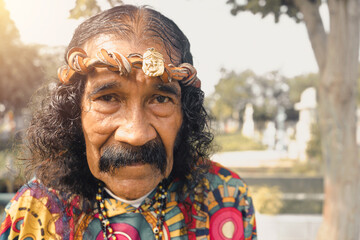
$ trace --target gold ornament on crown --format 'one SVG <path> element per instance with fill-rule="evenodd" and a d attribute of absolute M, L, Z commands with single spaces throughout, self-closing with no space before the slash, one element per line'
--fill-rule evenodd
<path fill-rule="evenodd" d="M 152 77 L 159 76 L 163 75 L 164 71 L 164 60 L 162 54 L 158 52 L 153 48 L 150 48 L 144 53 L 143 58 L 143 62 L 142 69 L 145 74 Z"/>

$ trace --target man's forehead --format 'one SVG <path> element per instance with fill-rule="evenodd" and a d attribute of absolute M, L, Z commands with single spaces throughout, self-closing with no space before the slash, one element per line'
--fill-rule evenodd
<path fill-rule="evenodd" d="M 178 55 L 174 50 L 170 49 L 166 49 L 164 45 L 160 39 L 154 38 L 146 38 L 146 41 L 141 41 L 138 39 L 133 38 L 129 39 L 125 38 L 112 34 L 101 34 L 88 41 L 84 45 L 84 49 L 88 54 L 90 56 L 95 57 L 97 53 L 100 49 L 105 49 L 109 51 L 119 52 L 125 56 L 135 53 L 143 54 L 150 48 L 154 48 L 161 53 L 166 63 L 168 64 L 172 63 L 169 55 L 168 57 L 168 51 L 170 51 L 173 58 Z"/>

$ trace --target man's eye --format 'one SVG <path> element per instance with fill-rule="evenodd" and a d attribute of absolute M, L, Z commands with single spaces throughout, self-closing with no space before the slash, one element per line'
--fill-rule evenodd
<path fill-rule="evenodd" d="M 156 97 L 156 101 L 160 103 L 166 103 L 170 101 L 170 98 L 168 97 L 159 95 L 159 96 Z"/>
<path fill-rule="evenodd" d="M 104 95 L 98 98 L 98 100 L 100 100 L 108 102 L 112 102 L 116 101 L 116 100 L 115 96 L 111 95 Z"/>

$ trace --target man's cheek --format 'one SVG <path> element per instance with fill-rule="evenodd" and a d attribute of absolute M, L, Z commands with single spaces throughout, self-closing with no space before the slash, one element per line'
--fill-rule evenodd
<path fill-rule="evenodd" d="M 105 143 L 108 138 L 109 134 L 109 133 L 106 132 L 100 127 L 95 124 L 91 124 L 88 122 L 84 122 L 83 127 L 83 131 L 86 142 L 86 145 L 93 145 L 99 148 Z"/>
<path fill-rule="evenodd" d="M 101 151 L 100 147 L 89 140 L 89 138 L 87 138 L 85 139 L 87 160 L 89 164 L 89 165 L 96 166 L 97 166 L 97 162 L 99 161 L 101 154 L 100 150 Z"/>

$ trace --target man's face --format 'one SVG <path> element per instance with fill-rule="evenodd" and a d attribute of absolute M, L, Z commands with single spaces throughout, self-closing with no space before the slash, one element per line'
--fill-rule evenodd
<path fill-rule="evenodd" d="M 159 77 L 147 77 L 142 70 L 133 68 L 129 76 L 121 76 L 117 73 L 104 69 L 97 68 L 93 73 L 89 73 L 82 101 L 82 125 L 85 138 L 88 165 L 93 175 L 105 183 L 108 188 L 118 196 L 127 199 L 136 199 L 151 191 L 162 179 L 170 174 L 173 164 L 173 151 L 176 137 L 182 123 L 181 100 L 181 89 L 178 82 L 163 83 Z M 158 51 L 164 54 L 166 52 L 161 45 L 154 42 L 146 42 L 146 45 L 135 46 L 124 40 L 119 40 L 109 36 L 100 36 L 95 39 L 86 43 L 84 49 L 90 57 L 95 57 L 98 51 L 103 48 L 109 51 L 116 51 L 126 56 L 130 53 L 144 53 L 148 48 L 153 47 Z M 170 64 L 169 56 L 164 55 L 165 63 Z"/>

